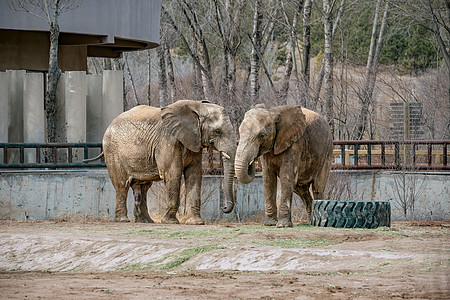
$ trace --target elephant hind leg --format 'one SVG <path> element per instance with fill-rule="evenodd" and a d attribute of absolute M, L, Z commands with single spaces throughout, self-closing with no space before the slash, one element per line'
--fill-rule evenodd
<path fill-rule="evenodd" d="M 147 201 L 147 193 L 152 184 L 152 182 L 144 184 L 138 184 L 136 183 L 131 186 L 133 191 L 135 202 L 134 210 L 135 222 L 152 223 L 153 223 L 153 221 L 150 217 L 148 212 Z"/>
<path fill-rule="evenodd" d="M 314 200 L 325 200 L 324 197 L 324 193 L 329 174 L 330 170 L 330 167 L 331 163 L 325 163 L 321 171 L 314 179 L 312 183 L 312 189 L 314 197 Z"/>
<path fill-rule="evenodd" d="M 312 207 L 312 203 L 313 199 L 310 191 L 309 188 L 310 184 L 306 185 L 297 185 L 294 191 L 302 200 L 305 206 L 307 214 L 307 221 L 310 222 L 311 216 Z"/>

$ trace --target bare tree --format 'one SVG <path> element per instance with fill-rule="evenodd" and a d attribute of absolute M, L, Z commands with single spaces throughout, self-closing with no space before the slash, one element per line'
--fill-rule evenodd
<path fill-rule="evenodd" d="M 152 104 L 151 99 L 151 72 L 152 64 L 151 55 L 151 51 L 149 50 L 147 50 L 147 61 L 148 65 L 147 72 L 147 97 L 148 105 L 150 105 Z"/>
<path fill-rule="evenodd" d="M 393 2 L 396 13 L 409 18 L 415 23 L 426 29 L 434 35 L 440 50 L 440 54 L 443 58 L 447 69 L 448 77 L 447 91 L 448 89 L 448 107 L 450 110 L 450 37 L 450 1 L 446 0 L 442 1 L 422 0 L 399 0 Z M 446 128 L 445 138 L 450 137 L 450 117 L 448 117 Z"/>
<path fill-rule="evenodd" d="M 176 101 L 176 97 L 177 97 L 175 81 L 174 70 L 169 44 L 167 38 L 165 38 L 164 41 L 163 45 L 166 64 L 167 76 L 168 82 L 168 86 L 170 101 L 172 103 Z"/>
<path fill-rule="evenodd" d="M 280 104 L 287 104 L 286 100 L 289 90 L 289 84 L 292 72 L 294 65 L 295 51 L 295 47 L 297 39 L 297 31 L 298 21 L 300 17 L 303 7 L 303 0 L 298 0 L 300 1 L 295 2 L 295 6 L 294 15 L 292 21 L 290 21 L 285 7 L 284 6 L 284 1 L 280 1 L 285 19 L 287 31 L 289 38 L 286 47 L 286 52 L 285 69 L 283 78 L 281 82 L 281 86 L 279 90 L 279 95 Z"/>
<path fill-rule="evenodd" d="M 222 79 L 223 84 L 226 88 L 227 104 L 232 105 L 231 101 L 233 100 L 236 92 L 236 55 L 241 43 L 240 38 L 240 28 L 243 14 L 244 14 L 246 6 L 248 2 L 243 0 L 235 1 L 228 0 L 222 1 L 214 0 L 215 16 L 218 34 L 222 43 L 223 61 L 224 65 Z"/>
<path fill-rule="evenodd" d="M 186 23 L 186 28 L 188 28 L 191 34 L 193 42 L 192 46 L 188 41 L 183 30 L 177 25 L 181 23 L 179 18 L 177 22 L 174 21 L 174 17 L 166 7 L 163 4 L 162 9 L 163 16 L 178 35 L 186 50 L 192 59 L 197 71 L 193 73 L 201 72 L 201 80 L 203 84 L 204 92 L 207 98 L 212 99 L 215 97 L 215 90 L 212 73 L 210 57 L 205 36 L 204 36 L 202 27 L 200 24 L 198 16 L 198 10 L 193 5 L 193 4 L 184 0 L 177 0 L 177 6 L 181 11 L 184 17 L 183 19 Z"/>
<path fill-rule="evenodd" d="M 47 85 L 44 104 L 47 121 L 47 138 L 48 142 L 56 142 L 56 138 L 57 134 L 56 129 L 56 93 L 58 81 L 61 75 L 61 71 L 58 65 L 58 45 L 60 29 L 59 28 L 59 16 L 63 13 L 76 8 L 80 5 L 78 0 L 11 0 L 11 5 L 15 10 L 24 11 L 44 21 L 49 25 L 50 37 L 49 62 Z"/>
<path fill-rule="evenodd" d="M 324 100 L 326 108 L 326 117 L 329 123 L 331 130 L 333 137 L 334 135 L 334 127 L 333 104 L 333 50 L 332 43 L 333 39 L 332 32 L 333 26 L 332 15 L 332 11 L 333 7 L 329 0 L 323 0 L 323 13 L 324 33 L 325 37 L 324 56 Z"/>
<path fill-rule="evenodd" d="M 314 94 L 312 98 L 312 103 L 310 104 L 312 107 L 317 109 L 317 105 L 319 101 L 319 98 L 322 87 L 325 71 L 325 57 L 324 55 L 321 65 L 320 70 L 317 76 L 317 79 L 315 83 Z M 336 16 L 333 23 L 331 35 L 331 42 L 334 40 L 335 34 L 339 25 L 339 23 L 343 14 L 346 0 L 341 0 L 339 8 L 338 8 Z M 323 11 L 322 14 L 324 14 Z M 333 4 L 334 6 L 334 1 Z"/>
<path fill-rule="evenodd" d="M 310 39 L 311 23 L 311 16 L 312 0 L 305 0 L 303 11 L 303 54 L 302 73 L 304 82 L 306 86 L 309 86 L 310 78 L 310 59 L 311 43 Z"/>
<path fill-rule="evenodd" d="M 259 90 L 260 86 L 259 81 L 260 57 L 259 52 L 261 48 L 262 36 L 263 5 L 263 0 L 256 0 L 255 3 L 253 18 L 253 29 L 251 38 L 252 44 L 252 49 L 250 57 L 250 97 L 253 104 L 257 103 L 259 96 Z"/>
<path fill-rule="evenodd" d="M 131 72 L 128 61 L 128 53 L 125 53 L 124 56 L 124 60 L 127 73 L 128 76 L 130 81 L 133 94 L 135 102 L 130 106 L 132 107 L 127 107 L 127 109 L 129 109 L 140 104 L 139 99 L 136 88 L 135 81 Z"/>
<path fill-rule="evenodd" d="M 368 120 L 369 108 L 373 101 L 373 92 L 375 85 L 381 53 L 384 43 L 388 17 L 390 8 L 390 0 L 386 0 L 384 8 L 384 11 L 380 26 L 378 31 L 379 15 L 380 13 L 382 0 L 377 0 L 372 30 L 371 41 L 370 46 L 364 79 L 364 84 L 359 96 L 361 106 L 353 135 L 355 139 L 362 139 L 365 132 Z M 372 134 L 370 132 L 368 137 L 372 138 Z M 377 30 L 378 32 L 378 41 L 377 40 Z"/>
<path fill-rule="evenodd" d="M 166 63 L 164 50 L 162 46 L 161 46 L 157 48 L 158 66 L 159 66 L 158 70 L 159 96 L 160 107 L 163 107 L 168 105 L 169 103 L 168 98 L 167 78 L 166 67 Z"/>

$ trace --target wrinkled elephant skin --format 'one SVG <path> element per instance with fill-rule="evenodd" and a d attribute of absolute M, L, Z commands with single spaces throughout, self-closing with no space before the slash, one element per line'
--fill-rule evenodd
<path fill-rule="evenodd" d="M 181 181 L 184 176 L 186 195 L 186 224 L 205 224 L 200 215 L 202 172 L 202 148 L 210 146 L 221 152 L 224 157 L 224 191 L 226 198 L 226 206 L 222 208 L 225 213 L 232 212 L 234 205 L 233 181 L 234 175 L 234 160 L 236 148 L 235 134 L 230 121 L 223 107 L 203 101 L 182 100 L 161 109 L 142 105 L 125 112 L 115 118 L 106 131 L 103 140 L 103 151 L 109 175 L 116 190 L 116 200 L 115 221 L 128 221 L 126 201 L 128 189 L 132 188 L 134 196 L 134 214 L 136 222 L 153 222 L 149 214 L 147 204 L 147 193 L 153 182 L 163 180 L 167 190 L 166 199 L 167 209 L 161 223 L 179 223 L 176 216 L 180 203 L 180 191 Z"/>
<path fill-rule="evenodd" d="M 236 176 L 241 182 L 246 184 L 252 181 L 255 175 L 255 161 L 261 155 L 265 201 L 265 225 L 281 227 L 292 227 L 291 209 L 292 203 L 292 196 L 294 192 L 300 196 L 306 207 L 308 216 L 310 220 L 312 199 L 322 199 L 331 164 L 332 148 L 332 136 L 327 122 L 322 116 L 310 110 L 297 106 L 280 106 L 270 109 L 260 107 L 252 109 L 247 112 L 239 129 L 240 139 L 236 154 L 235 165 Z M 278 208 L 276 204 L 277 177 L 280 177 L 281 191 L 281 199 Z"/>

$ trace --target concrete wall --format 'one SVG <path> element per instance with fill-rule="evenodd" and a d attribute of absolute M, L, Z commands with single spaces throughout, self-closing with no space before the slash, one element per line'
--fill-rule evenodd
<path fill-rule="evenodd" d="M 94 76 L 88 75 L 83 71 L 73 71 L 62 74 L 58 83 L 57 100 L 57 141 L 62 142 L 102 142 L 104 132 L 113 119 L 123 111 L 123 75 L 122 71 L 105 71 L 103 76 L 98 75 Z M 0 72 L 0 142 L 46 142 L 44 103 L 44 73 L 28 73 L 24 71 Z M 11 151 L 9 158 L 10 162 L 18 162 L 18 151 Z M 34 153 L 30 154 L 33 150 L 26 155 L 27 159 L 34 162 Z M 3 159 L 3 153 L 0 151 L 0 159 Z"/>
<path fill-rule="evenodd" d="M 0 171 L 0 219 L 24 220 L 29 219 L 49 219 L 60 218 L 64 216 L 75 217 L 91 216 L 104 218 L 113 218 L 115 207 L 115 191 L 105 169 L 96 170 L 58 171 Z M 392 208 L 392 221 L 410 219 L 443 220 L 450 220 L 450 173 L 412 173 L 372 171 L 364 172 L 358 172 L 333 172 L 332 176 L 337 176 L 349 193 L 341 195 L 340 199 L 344 200 L 350 197 L 356 200 L 390 201 Z M 220 202 L 223 197 L 220 191 L 220 176 L 204 176 L 202 190 L 202 205 L 201 212 L 203 217 L 208 220 L 213 220 L 224 218 L 232 220 L 243 219 L 262 214 L 264 210 L 264 200 L 261 176 L 257 176 L 253 182 L 247 185 L 237 184 L 237 214 L 224 215 L 220 210 Z M 401 209 L 397 193 L 399 187 L 395 187 L 395 182 L 405 178 L 405 186 L 416 188 L 416 195 L 414 212 L 409 214 L 405 217 Z M 151 216 L 157 221 L 166 208 L 162 200 L 164 193 L 164 186 L 158 182 L 153 185 L 148 195 L 148 205 Z M 293 217 L 298 220 L 304 217 L 305 213 L 300 199 L 295 195 L 293 202 Z M 133 219 L 133 199 L 131 189 L 128 195 L 129 218 Z M 183 204 L 179 211 L 183 215 Z M 333 185 L 333 178 L 329 183 Z"/>

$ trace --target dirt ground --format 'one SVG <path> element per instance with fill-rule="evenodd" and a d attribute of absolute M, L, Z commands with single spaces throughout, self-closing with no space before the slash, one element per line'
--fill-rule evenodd
<path fill-rule="evenodd" d="M 198 226 L 101 222 L 20 221 L 0 221 L 0 299 L 7 299 L 162 299 L 403 299 L 450 299 L 450 222 L 423 222 L 393 223 L 391 228 L 381 228 L 373 230 L 320 228 L 300 224 L 286 230 L 252 224 L 213 224 Z"/>

